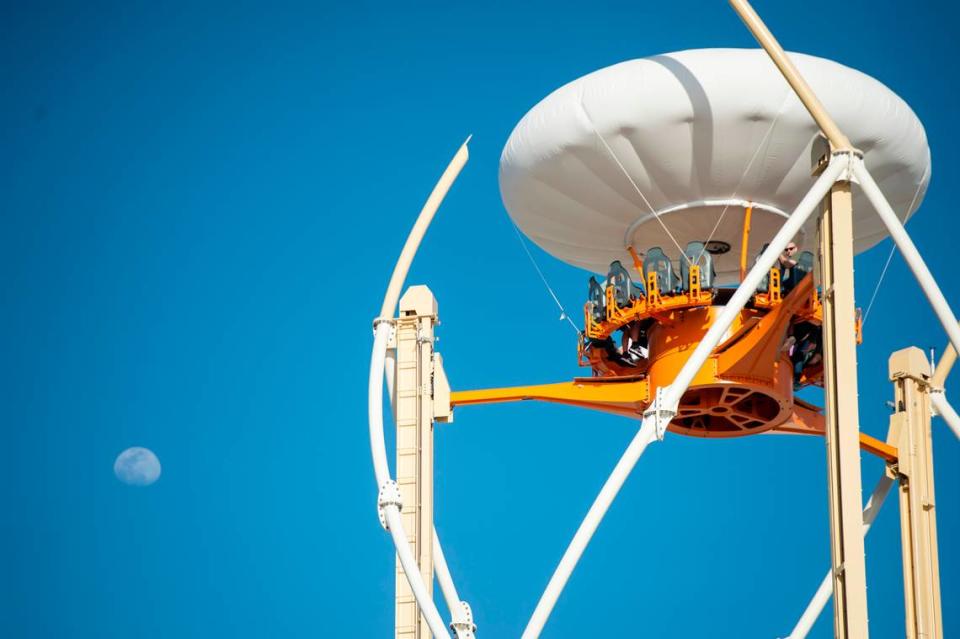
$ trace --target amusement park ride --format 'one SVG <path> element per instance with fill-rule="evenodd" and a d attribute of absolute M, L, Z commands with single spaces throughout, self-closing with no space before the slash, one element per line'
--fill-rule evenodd
<path fill-rule="evenodd" d="M 960 435 L 960 420 L 943 395 L 943 384 L 960 348 L 960 325 L 902 224 L 922 201 L 931 170 L 924 129 L 907 104 L 876 80 L 831 61 L 784 52 L 746 0 L 730 1 L 764 50 L 698 50 L 631 61 L 603 69 L 562 87 L 533 108 L 514 130 L 501 158 L 500 185 L 507 212 L 526 235 L 557 258 L 607 277 L 591 278 L 577 354 L 592 375 L 556 384 L 452 392 L 433 344 L 438 305 L 427 287 L 414 285 L 400 298 L 407 271 L 429 222 L 468 158 L 465 142 L 429 197 L 403 249 L 375 325 L 369 392 L 370 431 L 381 521 L 397 549 L 396 637 L 450 637 L 431 596 L 435 574 L 453 618 L 450 627 L 459 639 L 475 636 L 471 608 L 459 599 L 433 526 L 433 423 L 451 421 L 454 407 L 532 399 L 590 408 L 640 420 L 641 427 L 606 482 L 561 559 L 522 636 L 537 638 L 588 542 L 646 446 L 672 433 L 701 437 L 735 437 L 774 432 L 825 436 L 827 447 L 832 569 L 789 637 L 804 638 L 833 593 L 835 637 L 868 638 L 864 536 L 894 481 L 899 489 L 907 638 L 942 637 L 930 423 L 935 410 Z M 862 337 L 853 292 L 853 256 L 889 235 L 897 244 L 949 337 L 950 346 L 935 371 L 917 347 L 898 351 L 889 358 L 895 405 L 886 442 L 859 432 L 855 349 Z M 884 459 L 887 471 L 862 511 L 860 450 Z M 384 374 L 397 428 L 396 479 L 390 477 L 383 431 Z M 810 384 L 824 388 L 824 410 L 794 397 L 795 391 Z"/>

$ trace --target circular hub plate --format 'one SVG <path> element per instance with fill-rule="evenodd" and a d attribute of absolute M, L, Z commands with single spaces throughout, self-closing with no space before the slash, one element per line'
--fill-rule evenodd
<path fill-rule="evenodd" d="M 677 414 L 672 422 L 670 430 L 688 435 L 707 437 L 733 437 L 754 434 L 768 430 L 785 421 L 789 412 L 787 403 L 777 398 L 769 389 L 735 384 L 724 384 L 691 388 L 681 400 Z"/>

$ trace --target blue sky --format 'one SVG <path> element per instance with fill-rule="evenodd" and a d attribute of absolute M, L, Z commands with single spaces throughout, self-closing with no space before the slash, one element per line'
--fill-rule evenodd
<path fill-rule="evenodd" d="M 429 233 L 408 281 L 429 283 L 441 303 L 440 348 L 454 388 L 558 381 L 577 375 L 574 333 L 557 312 L 518 243 L 501 206 L 496 178 L 499 153 L 518 118 L 553 89 L 589 71 L 626 59 L 694 47 L 754 45 L 726 2 L 665 3 L 301 4 L 7 3 L 0 14 L 0 352 L 3 356 L 0 425 L 0 635 L 7 637 L 264 637 L 389 636 L 392 631 L 392 548 L 378 523 L 364 407 L 371 324 L 407 230 L 438 175 L 467 134 L 474 134 L 469 163 Z M 555 610 L 545 637 L 586 637 L 628 632 L 646 636 L 770 637 L 787 634 L 829 564 L 824 452 L 820 438 L 759 437 L 717 442 L 674 437 L 649 449 L 613 507 Z M 527 404 L 463 410 L 437 433 L 437 521 L 455 577 L 485 637 L 517 637 L 580 519 L 637 427 L 632 421 L 556 406 Z M 960 309 L 951 187 L 960 175 L 956 119 L 956 15 L 949 9 L 906 2 L 757 2 L 757 8 L 787 48 L 838 60 L 879 78 L 910 103 L 926 127 L 934 158 L 931 190 L 909 228 L 949 299 Z M 946 338 L 897 257 L 867 324 L 859 355 L 862 429 L 881 438 L 887 430 L 888 352 L 911 345 L 941 348 Z M 897 506 L 890 501 L 867 539 L 870 613 L 874 637 L 903 636 L 903 611 Z M 934 422 L 943 601 L 960 597 L 960 446 L 942 423 Z M 135 444 L 155 450 L 164 466 L 162 479 L 147 489 L 123 485 L 111 474 L 115 455 Z M 568 309 L 581 307 L 586 275 L 533 249 L 547 277 Z M 858 302 L 865 306 L 890 247 L 887 241 L 856 260 Z M 882 472 L 878 462 L 864 459 L 865 491 Z M 946 604 L 946 635 L 960 633 L 960 617 Z M 831 636 L 829 613 L 811 636 Z M 816 15 L 828 14 L 841 24 L 818 25 Z"/>

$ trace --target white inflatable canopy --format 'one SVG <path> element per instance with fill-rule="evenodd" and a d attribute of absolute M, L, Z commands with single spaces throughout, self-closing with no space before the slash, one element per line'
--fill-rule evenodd
<path fill-rule="evenodd" d="M 730 244 L 730 252 L 713 257 L 719 282 L 736 281 L 746 204 L 753 206 L 749 251 L 752 260 L 811 186 L 812 144 L 819 134 L 815 123 L 762 50 L 707 49 L 679 52 L 624 62 L 589 74 L 558 89 L 529 111 L 512 133 L 500 158 L 500 187 L 505 207 L 520 229 L 547 252 L 573 265 L 604 274 L 614 259 L 633 269 L 626 247 L 631 244 L 641 253 L 657 245 L 675 260 L 687 242 L 711 239 Z M 825 59 L 794 53 L 789 55 L 852 143 L 864 152 L 865 164 L 902 220 L 921 204 L 930 176 L 930 155 L 923 126 L 906 103 L 880 82 L 860 72 Z M 880 220 L 854 186 L 855 251 L 867 250 L 887 235 Z M 802 249 L 815 250 L 815 219 L 795 239 Z"/>

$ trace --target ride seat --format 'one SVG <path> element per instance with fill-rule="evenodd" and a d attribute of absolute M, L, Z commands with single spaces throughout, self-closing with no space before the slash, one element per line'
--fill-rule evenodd
<path fill-rule="evenodd" d="M 660 292 L 666 294 L 672 293 L 675 289 L 676 283 L 672 263 L 660 247 L 652 247 L 647 251 L 643 264 L 643 269 L 645 278 L 649 278 L 649 273 L 656 273 L 657 284 Z"/>
<path fill-rule="evenodd" d="M 617 306 L 623 308 L 630 306 L 634 300 L 641 298 L 644 294 L 644 289 L 633 282 L 629 273 L 623 266 L 620 261 L 615 261 L 610 264 L 607 281 L 607 286 L 614 288 L 614 300 Z"/>
<path fill-rule="evenodd" d="M 591 312 L 591 316 L 595 322 L 603 322 L 606 318 L 606 297 L 604 289 L 598 282 L 595 277 L 591 276 L 589 281 L 588 290 L 588 302 L 592 303 Z"/>
<path fill-rule="evenodd" d="M 681 259 L 680 266 L 680 271 L 681 287 L 684 292 L 689 292 L 690 284 L 690 266 L 695 265 L 699 266 L 700 278 L 700 284 L 702 289 L 711 289 L 715 273 L 713 272 L 712 255 L 706 251 L 706 247 L 703 242 L 693 241 L 688 243 L 684 252 L 685 259 Z"/>

